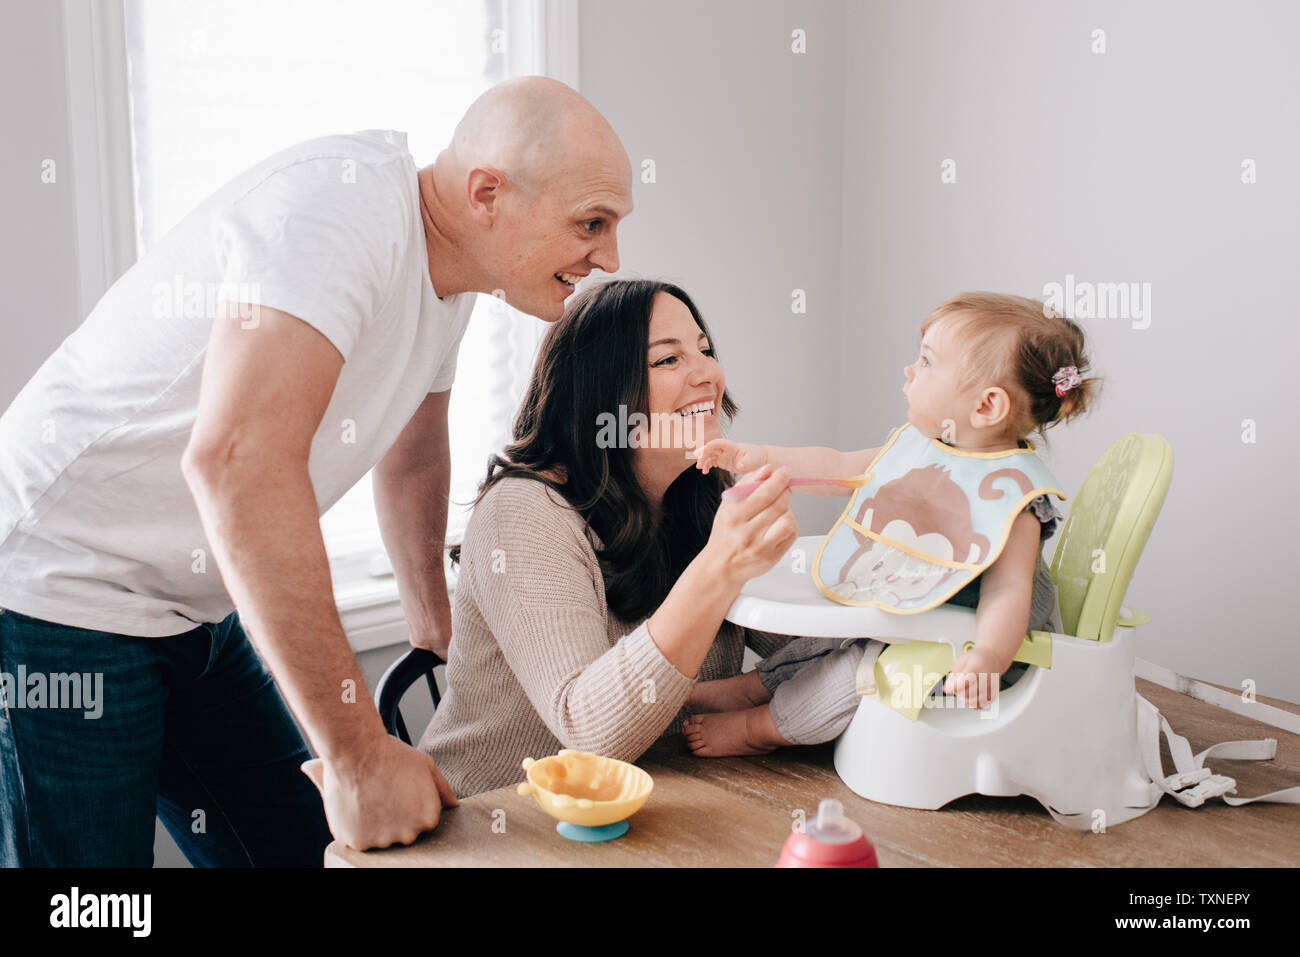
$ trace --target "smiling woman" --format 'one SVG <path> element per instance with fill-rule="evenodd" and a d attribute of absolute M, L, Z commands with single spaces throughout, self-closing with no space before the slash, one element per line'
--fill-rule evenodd
<path fill-rule="evenodd" d="M 609 282 L 587 289 L 571 302 L 565 319 L 547 332 L 514 428 L 515 441 L 492 457 L 476 503 L 499 481 L 510 476 L 528 477 L 552 486 L 580 511 L 588 525 L 607 545 L 600 555 L 609 605 L 621 617 L 634 621 L 658 606 L 671 584 L 708 538 L 709 525 L 731 476 L 720 470 L 703 476 L 685 455 L 691 444 L 653 446 L 639 438 L 637 416 L 666 415 L 706 395 L 729 421 L 739 411 L 726 389 L 704 320 L 686 293 L 670 283 L 630 280 Z M 621 411 L 626 430 L 615 443 L 606 443 L 604 425 Z M 717 411 L 709 414 L 709 425 L 696 427 L 701 443 L 721 434 Z M 707 368 L 683 367 L 687 350 L 694 357 L 707 357 Z M 694 342 L 683 348 L 681 338 L 656 334 L 665 327 Z M 548 474 L 561 466 L 567 479 L 561 486 Z"/>
<path fill-rule="evenodd" d="M 778 471 L 744 503 L 720 503 L 732 476 L 716 468 L 707 475 L 693 467 L 686 444 L 642 444 L 634 416 L 693 425 L 703 439 L 720 436 L 720 419 L 736 413 L 704 322 L 686 292 L 665 282 L 612 281 L 581 292 L 547 334 L 515 425 L 515 441 L 491 461 L 463 544 L 453 553 L 461 566 L 447 670 L 448 691 L 421 742 L 460 796 L 518 781 L 520 759 L 573 748 L 633 762 L 658 738 L 681 731 L 684 701 L 697 681 L 738 675 L 746 644 L 760 654 L 783 647 L 788 638 L 740 628 L 722 618 L 745 580 L 770 568 L 796 535 L 786 477 Z M 621 409 L 637 441 L 602 442 L 599 423 Z"/>

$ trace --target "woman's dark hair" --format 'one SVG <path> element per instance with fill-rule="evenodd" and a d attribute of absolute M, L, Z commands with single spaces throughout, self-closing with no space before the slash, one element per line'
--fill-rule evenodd
<path fill-rule="evenodd" d="M 704 334 L 709 332 L 692 300 L 675 284 L 646 280 L 614 280 L 584 290 L 571 299 L 562 318 L 547 330 L 513 426 L 514 441 L 500 453 L 491 456 L 474 504 L 505 476 L 520 476 L 541 482 L 556 490 L 599 536 L 602 547 L 597 551 L 609 610 L 624 622 L 640 621 L 660 605 L 677 578 L 707 542 L 722 492 L 733 483 L 729 472 L 715 468 L 706 475 L 694 467 L 686 468 L 665 492 L 659 522 L 633 471 L 633 449 L 600 440 L 602 422 L 612 417 L 621 423 L 620 405 L 629 419 L 637 411 L 649 417 L 649 327 L 655 296 L 663 292 L 683 302 Z M 719 410 L 729 422 L 739 409 L 724 390 Z M 460 545 L 449 548 L 453 562 L 459 562 Z M 541 473 L 551 469 L 564 478 L 558 482 Z"/>

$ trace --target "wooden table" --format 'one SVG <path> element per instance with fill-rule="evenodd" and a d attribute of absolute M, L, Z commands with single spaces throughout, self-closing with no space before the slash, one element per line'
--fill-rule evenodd
<path fill-rule="evenodd" d="M 358 853 L 336 841 L 325 852 L 328 867 L 773 866 L 798 811 L 812 818 L 822 797 L 836 797 L 875 845 L 881 866 L 1300 866 L 1300 808 L 1291 805 L 1257 804 L 1234 808 L 1215 800 L 1198 809 L 1185 808 L 1168 796 L 1149 813 L 1099 834 L 1073 831 L 1055 823 L 1038 802 L 1030 798 L 963 797 L 934 812 L 878 804 L 856 796 L 842 783 L 833 769 L 831 744 L 746 758 L 702 759 L 691 756 L 680 738 L 659 743 L 636 762 L 653 776 L 656 788 L 624 837 L 604 844 L 576 844 L 560 837 L 532 797 L 519 797 L 512 786 L 464 799 L 459 807 L 445 811 L 439 826 L 409 846 Z M 1137 678 L 1138 689 L 1198 751 L 1218 741 L 1273 737 L 1279 741 L 1275 760 L 1265 762 L 1210 761 L 1214 771 L 1237 778 L 1239 795 L 1250 796 L 1300 784 L 1300 738 Z M 1260 697 L 1269 704 L 1300 714 L 1295 704 Z M 1166 772 L 1174 769 L 1162 738 Z"/>

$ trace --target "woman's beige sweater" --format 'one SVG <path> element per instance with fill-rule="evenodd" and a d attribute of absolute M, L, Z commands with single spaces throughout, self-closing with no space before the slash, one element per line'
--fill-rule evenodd
<path fill-rule="evenodd" d="M 595 554 L 599 539 L 560 495 L 536 480 L 511 476 L 497 481 L 475 508 L 463 542 L 453 609 L 453 634 L 447 668 L 448 690 L 418 746 L 432 755 L 459 797 L 522 781 L 522 759 L 543 757 L 569 747 L 633 762 L 658 738 L 680 732 L 684 701 L 695 682 L 739 675 L 746 643 L 764 658 L 790 640 L 723 622 L 695 680 L 682 675 L 659 651 L 643 622 L 634 625 L 617 619 L 607 610 L 603 580 Z"/>

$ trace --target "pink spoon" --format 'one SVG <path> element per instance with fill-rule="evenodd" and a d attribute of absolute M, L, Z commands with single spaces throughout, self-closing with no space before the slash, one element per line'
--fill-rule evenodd
<path fill-rule="evenodd" d="M 860 487 L 865 484 L 862 476 L 841 478 L 818 478 L 796 477 L 789 480 L 789 486 L 810 486 L 827 485 L 853 489 Z M 742 499 L 746 497 L 763 484 L 763 481 L 753 481 L 734 486 L 723 492 L 722 500 L 732 501 Z"/>

